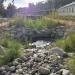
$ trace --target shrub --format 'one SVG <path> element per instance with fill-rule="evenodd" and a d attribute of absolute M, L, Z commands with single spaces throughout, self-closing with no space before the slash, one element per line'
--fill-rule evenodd
<path fill-rule="evenodd" d="M 5 49 L 5 54 L 0 56 L 0 65 L 7 64 L 7 63 L 12 61 L 14 59 L 20 56 L 20 49 L 22 46 L 19 42 L 12 40 L 7 39 L 3 39 L 1 40 L 0 41 L 0 46 L 1 44 L 4 48 L 5 46 L 6 51 Z"/>
<path fill-rule="evenodd" d="M 67 52 L 75 52 L 75 35 L 70 35 L 65 41 L 65 46 L 64 50 Z"/>
<path fill-rule="evenodd" d="M 72 75 L 75 75 L 75 56 L 73 57 L 68 59 L 66 63 L 69 70 L 71 71 Z"/>
<path fill-rule="evenodd" d="M 59 39 L 61 40 L 56 40 L 56 46 L 61 47 L 59 48 L 64 48 L 65 44 L 65 40 L 63 39 Z"/>
<path fill-rule="evenodd" d="M 65 39 L 61 40 L 57 40 L 56 43 L 57 46 L 63 48 L 65 50 L 63 51 L 70 52 L 75 52 L 75 35 L 73 34 L 74 35 L 70 35 Z"/>
<path fill-rule="evenodd" d="M 40 30 L 48 27 L 51 26 L 57 25 L 58 24 L 54 21 L 49 19 L 49 20 L 43 17 L 38 19 L 32 20 L 34 19 L 21 18 L 23 17 L 19 18 L 21 17 L 17 17 L 13 19 L 15 20 L 13 21 L 12 22 L 11 20 L 10 25 L 22 25 L 30 27 L 36 29 Z"/>

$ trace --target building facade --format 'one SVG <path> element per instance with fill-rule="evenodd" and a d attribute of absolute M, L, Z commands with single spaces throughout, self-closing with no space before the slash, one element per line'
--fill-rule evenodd
<path fill-rule="evenodd" d="M 58 15 L 63 16 L 75 16 L 75 2 L 73 2 L 71 3 L 59 8 L 57 11 L 58 13 Z"/>

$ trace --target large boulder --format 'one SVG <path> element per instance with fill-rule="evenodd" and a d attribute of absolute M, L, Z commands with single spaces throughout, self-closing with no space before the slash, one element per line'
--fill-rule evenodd
<path fill-rule="evenodd" d="M 52 48 L 50 52 L 51 56 L 53 54 L 58 54 L 61 58 L 65 58 L 69 56 L 68 55 L 66 52 L 65 53 L 63 49 L 56 47 L 54 48 Z"/>

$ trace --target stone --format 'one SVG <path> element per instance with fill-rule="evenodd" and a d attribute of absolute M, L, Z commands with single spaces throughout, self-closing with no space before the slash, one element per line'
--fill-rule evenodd
<path fill-rule="evenodd" d="M 44 67 L 40 67 L 39 70 L 38 70 L 41 75 L 49 75 L 50 74 L 50 70 L 49 69 Z"/>
<path fill-rule="evenodd" d="M 31 75 L 35 75 L 35 74 L 38 70 L 39 69 L 35 69 L 31 71 Z"/>
<path fill-rule="evenodd" d="M 25 67 L 25 63 L 22 63 L 22 68 Z"/>
<path fill-rule="evenodd" d="M 5 75 L 7 72 L 8 71 L 2 71 L 2 74 Z M 0 72 L 0 74 L 1 74 L 1 73 Z"/>
<path fill-rule="evenodd" d="M 34 63 L 33 62 L 30 62 L 26 63 L 25 67 L 29 68 L 33 68 L 32 67 Z"/>
<path fill-rule="evenodd" d="M 62 72 L 62 75 L 70 75 L 70 71 L 65 69 L 61 69 L 60 72 Z"/>
<path fill-rule="evenodd" d="M 67 58 L 68 56 L 68 54 L 64 52 L 64 50 L 60 48 L 56 47 L 54 48 L 52 48 L 50 54 L 53 54 L 51 55 L 56 54 L 57 54 L 62 58 Z"/>
<path fill-rule="evenodd" d="M 11 66 L 10 69 L 11 72 L 15 72 L 16 68 L 15 66 Z"/>
<path fill-rule="evenodd" d="M 23 73 L 23 70 L 22 69 L 18 69 L 18 73 L 21 74 Z"/>
<path fill-rule="evenodd" d="M 58 75 L 55 73 L 50 73 L 50 75 Z"/>
<path fill-rule="evenodd" d="M 12 73 L 8 72 L 4 75 L 10 75 Z"/>
<path fill-rule="evenodd" d="M 20 63 L 18 61 L 14 60 L 13 62 L 13 66 L 16 66 Z"/>
<path fill-rule="evenodd" d="M 5 71 L 5 67 L 0 67 L 0 72 Z"/>
<path fill-rule="evenodd" d="M 35 59 L 34 57 L 34 62 L 41 62 L 42 59 L 38 57 L 36 57 Z"/>
<path fill-rule="evenodd" d="M 20 58 L 25 62 L 28 61 L 28 58 L 23 56 L 23 57 Z"/>
<path fill-rule="evenodd" d="M 22 68 L 21 65 L 17 65 L 16 67 L 17 69 L 21 69 Z"/>
<path fill-rule="evenodd" d="M 22 63 L 24 61 L 20 58 L 16 58 L 18 59 L 14 59 L 19 63 Z"/>

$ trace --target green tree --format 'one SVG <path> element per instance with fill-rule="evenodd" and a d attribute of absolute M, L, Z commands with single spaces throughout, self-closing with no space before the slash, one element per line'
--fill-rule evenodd
<path fill-rule="evenodd" d="M 16 7 L 14 5 L 10 3 L 7 8 L 7 17 L 13 17 L 16 12 Z"/>
<path fill-rule="evenodd" d="M 4 4 L 0 4 L 0 16 L 5 17 L 6 15 L 6 11 L 3 5 Z"/>

